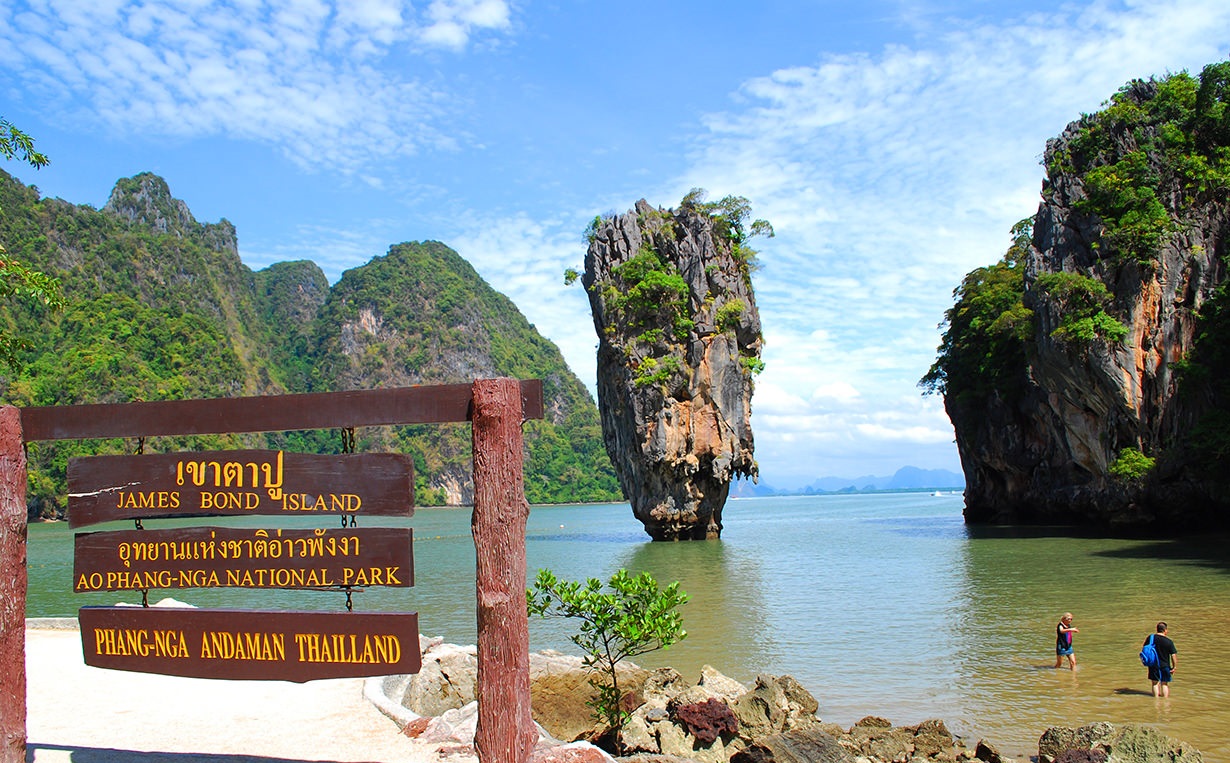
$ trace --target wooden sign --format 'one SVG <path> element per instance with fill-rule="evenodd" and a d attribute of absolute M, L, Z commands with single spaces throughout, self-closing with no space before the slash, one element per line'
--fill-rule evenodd
<path fill-rule="evenodd" d="M 409 456 L 397 453 L 374 453 L 321 455 L 254 450 L 122 456 L 100 456 L 70 459 L 68 467 L 68 515 L 71 528 L 119 519 L 207 516 L 262 515 L 294 516 L 298 515 L 351 517 L 356 515 L 409 516 L 413 514 L 413 467 Z"/>
<path fill-rule="evenodd" d="M 249 680 L 282 680 L 298 682 L 320 679 L 417 673 L 421 666 L 416 613 L 295 612 L 147 607 L 86 607 L 79 610 L 80 631 L 85 664 L 95 667 L 189 677 Z"/>
<path fill-rule="evenodd" d="M 412 532 L 410 528 L 259 529 L 214 527 L 194 527 L 169 530 L 132 530 L 75 534 L 74 592 L 229 587 L 256 588 L 405 587 L 413 586 Z"/>

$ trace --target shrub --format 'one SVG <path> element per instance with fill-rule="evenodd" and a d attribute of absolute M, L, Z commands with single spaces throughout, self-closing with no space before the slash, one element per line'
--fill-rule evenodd
<path fill-rule="evenodd" d="M 625 569 L 618 570 L 608 582 L 609 591 L 604 591 L 602 582 L 592 577 L 584 583 L 559 580 L 550 570 L 539 569 L 533 588 L 526 591 L 527 611 L 532 616 L 573 618 L 580 620 L 580 630 L 570 638 L 584 653 L 583 664 L 596 672 L 589 682 L 598 693 L 590 704 L 597 722 L 604 722 L 615 731 L 616 745 L 623 748 L 618 731 L 628 716 L 620 704 L 621 695 L 615 666 L 622 660 L 671 646 L 686 637 L 678 608 L 691 598 L 679 589 L 679 582 L 674 582 L 663 590 L 648 571 L 634 577 Z"/>
<path fill-rule="evenodd" d="M 719 307 L 715 315 L 715 323 L 719 332 L 731 331 L 738 327 L 739 323 L 746 308 L 746 305 L 742 299 L 734 298 Z"/>
<path fill-rule="evenodd" d="M 1126 480 L 1136 480 L 1142 478 L 1154 467 L 1156 460 L 1143 454 L 1138 448 L 1129 447 L 1121 450 L 1115 460 L 1109 465 L 1108 470 L 1111 475 Z"/>

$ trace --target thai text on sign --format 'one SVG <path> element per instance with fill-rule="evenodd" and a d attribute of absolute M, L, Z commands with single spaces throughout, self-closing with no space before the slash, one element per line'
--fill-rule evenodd
<path fill-rule="evenodd" d="M 249 680 L 284 680 L 299 682 L 319 679 L 417 673 L 421 666 L 417 613 L 298 612 L 147 607 L 84 607 L 78 612 L 85 664 L 96 667 L 190 677 Z"/>
<path fill-rule="evenodd" d="M 322 455 L 255 450 L 233 451 L 86 457 L 71 459 L 68 468 L 68 516 L 72 528 L 117 519 L 206 516 L 271 515 L 411 516 L 413 512 L 413 469 L 409 455 L 394 453 Z"/>
<path fill-rule="evenodd" d="M 213 527 L 192 527 L 169 530 L 132 530 L 76 534 L 73 572 L 74 591 L 167 589 L 231 587 L 254 588 L 314 588 L 382 586 L 405 587 L 413 586 L 412 533 L 411 528 L 267 529 Z"/>

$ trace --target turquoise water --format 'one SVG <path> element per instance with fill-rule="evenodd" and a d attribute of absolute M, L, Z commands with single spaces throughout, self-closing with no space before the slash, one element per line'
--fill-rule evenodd
<path fill-rule="evenodd" d="M 1009 754 L 1036 753 L 1038 737 L 1047 726 L 1098 721 L 1149 723 L 1198 746 L 1210 761 L 1230 761 L 1230 542 L 1220 537 L 1167 541 L 1085 538 L 1040 530 L 970 531 L 961 520 L 961 496 L 898 493 L 734 500 L 727 504 L 722 541 L 673 544 L 651 544 L 626 505 L 534 507 L 527 526 L 528 577 L 545 566 L 564 578 L 609 577 L 616 569 L 647 570 L 662 582 L 677 580 L 693 598 L 683 609 L 688 638 L 671 649 L 639 659 L 646 666 L 671 664 L 693 679 L 705 663 L 747 684 L 759 673 L 793 675 L 818 698 L 822 719 L 848 725 L 871 713 L 903 725 L 937 717 L 969 739 L 988 738 Z M 474 552 L 467 509 L 419 509 L 413 518 L 370 524 L 407 524 L 414 529 L 415 588 L 371 589 L 353 597 L 356 610 L 418 611 L 422 632 L 460 643 L 475 643 Z M 30 526 L 28 616 L 73 616 L 81 605 L 139 601 L 139 594 L 71 594 L 72 533 L 63 522 Z M 198 606 L 341 610 L 345 596 L 336 593 L 213 589 L 164 592 Z M 1154 701 L 1135 653 L 1158 619 L 1166 619 L 1180 651 L 1172 698 Z M 1075 614 L 1078 671 L 1052 670 L 1054 623 L 1065 610 Z M 531 621 L 531 648 L 571 650 L 565 621 Z M 242 521 L 249 526 L 312 526 L 310 521 L 280 522 L 257 518 Z M 146 521 L 147 528 L 177 523 Z"/>

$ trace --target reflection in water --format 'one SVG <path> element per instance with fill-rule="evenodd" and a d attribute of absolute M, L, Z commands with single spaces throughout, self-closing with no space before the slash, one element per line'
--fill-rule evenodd
<path fill-rule="evenodd" d="M 765 587 L 758 560 L 747 550 L 721 540 L 704 542 L 660 543 L 642 542 L 626 552 L 619 564 L 634 573 L 649 571 L 662 586 L 677 580 L 691 598 L 680 610 L 687 636 L 684 640 L 664 651 L 644 655 L 636 660 L 645 667 L 674 666 L 690 681 L 697 681 L 704 663 L 724 672 L 731 666 L 767 664 L 773 649 L 773 635 L 766 627 L 761 594 Z M 746 681 L 749 676 L 736 676 Z"/>
<path fill-rule="evenodd" d="M 1150 723 L 1201 748 L 1207 759 L 1229 761 L 1230 655 L 1230 546 L 1223 537 L 1170 541 L 1076 537 L 1045 529 L 987 531 L 963 526 L 960 497 L 902 493 L 733 500 L 726 506 L 722 541 L 651 544 L 627 505 L 533 507 L 527 525 L 528 579 L 543 567 L 568 580 L 607 579 L 620 567 L 650 571 L 663 585 L 675 580 L 694 598 L 682 609 L 688 638 L 668 650 L 639 658 L 647 666 L 672 664 L 693 681 L 704 663 L 747 684 L 759 673 L 792 675 L 818 698 L 822 718 L 847 726 L 873 713 L 903 725 L 938 717 L 969 739 L 988 738 L 1011 754 L 1033 753 L 1045 727 L 1100 721 Z M 468 509 L 419 509 L 411 520 L 360 521 L 360 525 L 410 525 L 414 530 L 415 587 L 408 589 L 369 589 L 353 598 L 358 611 L 418 611 L 422 631 L 458 643 L 475 643 L 474 551 Z M 72 531 L 61 523 L 30 526 L 28 617 L 75 615 L 79 605 L 139 601 L 139 594 L 72 594 Z M 335 592 L 196 590 L 151 592 L 151 601 L 167 595 L 202 607 L 339 610 L 345 598 Z M 1154 701 L 1135 654 L 1158 619 L 1167 619 L 1181 656 L 1170 701 Z M 1065 610 L 1075 614 L 1078 671 L 1054 670 L 1054 624 Z M 569 641 L 575 622 L 532 619 L 531 648 L 577 652 Z M 310 519 L 242 518 L 217 525 L 311 527 Z M 149 521 L 146 526 L 174 526 L 175 520 Z"/>

